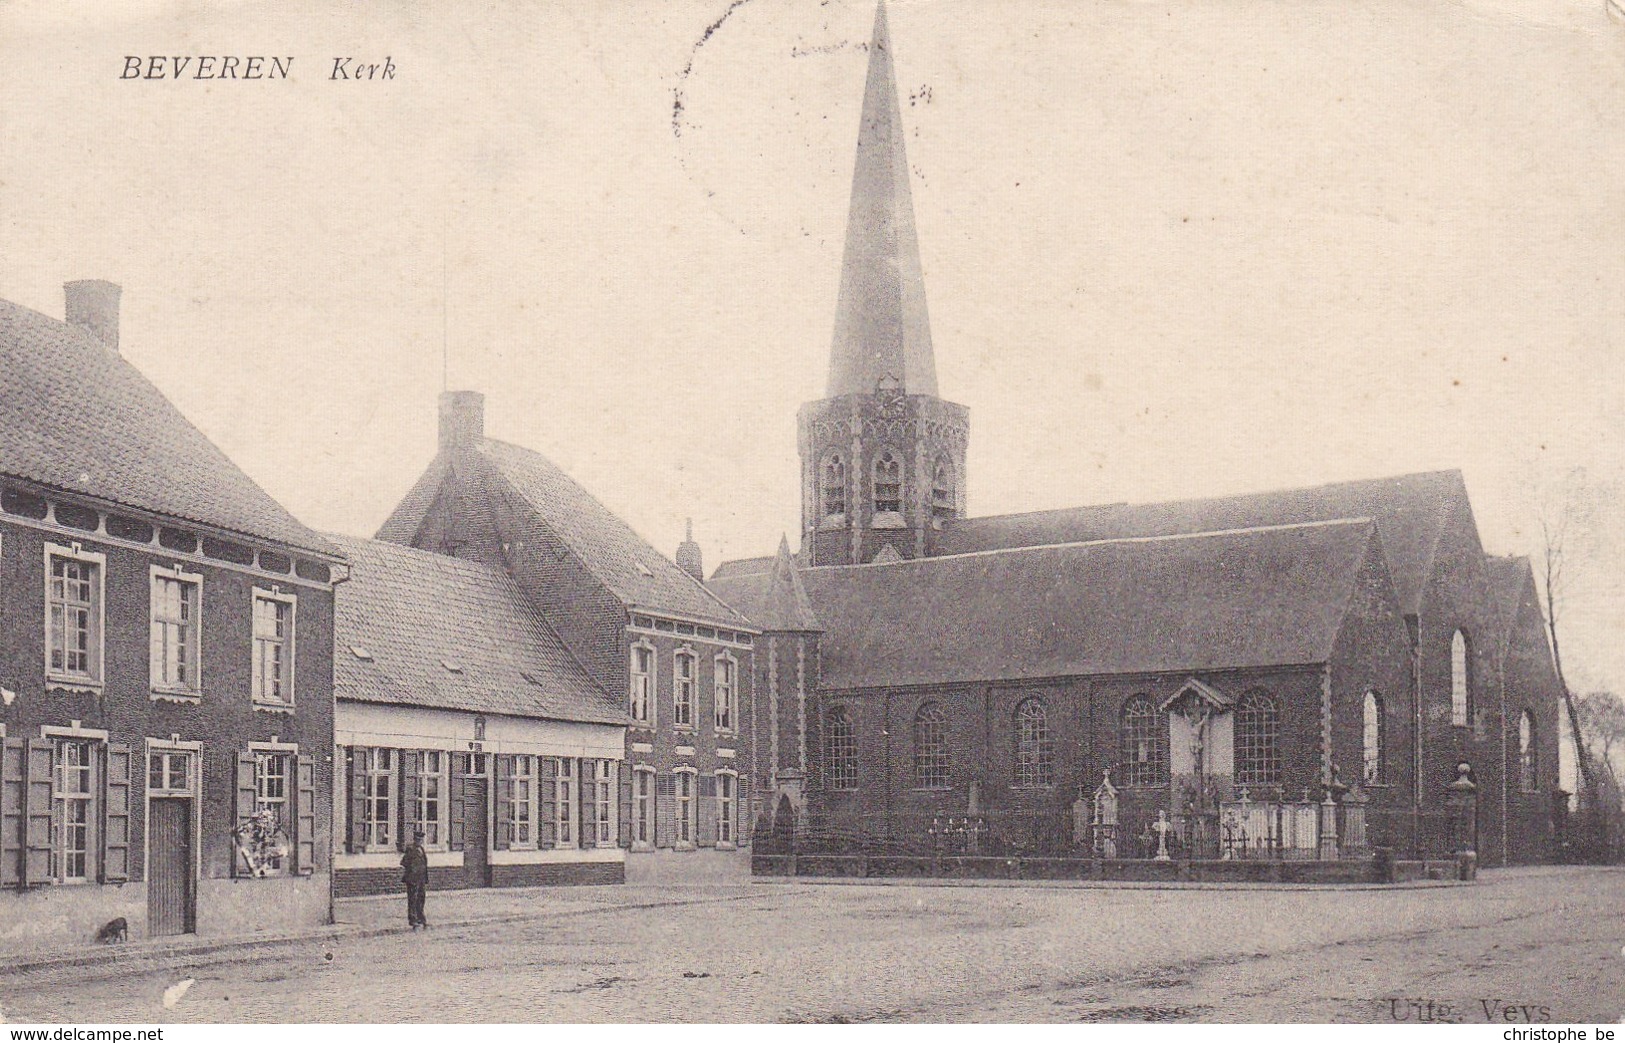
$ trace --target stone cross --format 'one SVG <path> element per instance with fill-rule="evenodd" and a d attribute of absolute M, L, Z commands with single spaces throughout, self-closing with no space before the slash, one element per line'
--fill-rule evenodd
<path fill-rule="evenodd" d="M 1165 811 L 1159 810 L 1157 820 L 1151 827 L 1158 835 L 1158 849 L 1154 860 L 1161 861 L 1168 861 L 1172 860 L 1167 848 L 1167 835 L 1174 827 L 1168 820 Z"/>

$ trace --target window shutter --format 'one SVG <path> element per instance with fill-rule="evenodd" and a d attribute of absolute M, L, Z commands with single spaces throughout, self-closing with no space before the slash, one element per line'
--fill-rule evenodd
<path fill-rule="evenodd" d="M 448 849 L 454 851 L 463 851 L 465 844 L 465 788 L 467 784 L 467 774 L 468 758 L 462 754 L 453 754 L 449 768 L 448 827 L 447 831 Z"/>
<path fill-rule="evenodd" d="M 669 847 L 674 844 L 676 832 L 675 807 L 675 777 L 667 772 L 656 775 L 656 793 L 655 840 L 656 846 Z"/>
<path fill-rule="evenodd" d="M 364 747 L 350 747 L 350 796 L 349 849 L 351 853 L 363 853 L 366 849 L 367 825 L 367 783 Z"/>
<path fill-rule="evenodd" d="M 696 786 L 696 802 L 698 806 L 698 826 L 696 842 L 699 846 L 714 846 L 716 842 L 717 826 L 717 815 L 715 777 L 711 775 L 700 775 L 695 778 Z"/>
<path fill-rule="evenodd" d="M 235 818 L 232 824 L 233 829 L 253 816 L 256 802 L 255 769 L 255 754 L 251 751 L 239 751 L 234 754 L 235 770 Z M 252 876 L 240 852 L 234 844 L 232 858 L 233 876 Z"/>
<path fill-rule="evenodd" d="M 17 886 L 23 882 L 23 868 L 26 778 L 24 768 L 26 745 L 22 738 L 7 738 L 0 747 L 0 886 Z"/>
<path fill-rule="evenodd" d="M 300 755 L 296 764 L 298 786 L 296 816 L 296 871 L 301 875 L 312 875 L 316 867 L 316 821 L 317 813 L 314 774 L 314 758 L 308 755 Z"/>
<path fill-rule="evenodd" d="M 550 757 L 537 757 L 538 812 L 537 835 L 539 848 L 552 848 L 557 846 L 557 818 L 556 795 L 557 761 Z"/>
<path fill-rule="evenodd" d="M 513 797 L 513 759 L 511 755 L 497 755 L 495 759 L 497 796 L 495 820 L 495 850 L 509 850 L 512 842 L 511 822 Z"/>
<path fill-rule="evenodd" d="M 28 745 L 25 812 L 26 818 L 26 839 L 24 879 L 29 886 L 50 883 L 51 837 L 53 785 L 53 744 L 47 740 L 29 740 Z"/>
<path fill-rule="evenodd" d="M 422 772 L 423 754 L 418 750 L 402 750 L 401 755 L 401 827 L 398 833 L 398 849 L 404 850 L 411 838 L 410 833 L 418 827 L 418 810 L 422 784 Z"/>
<path fill-rule="evenodd" d="M 630 765 L 625 760 L 617 762 L 618 770 L 619 800 L 618 815 L 619 829 L 619 844 L 624 848 L 630 847 L 632 840 L 632 779 Z"/>
<path fill-rule="evenodd" d="M 102 883 L 121 883 L 130 880 L 130 798 L 132 753 L 128 744 L 112 743 L 107 746 L 105 818 L 103 824 Z"/>

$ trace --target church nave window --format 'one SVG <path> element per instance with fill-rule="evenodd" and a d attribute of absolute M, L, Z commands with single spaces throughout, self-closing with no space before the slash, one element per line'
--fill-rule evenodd
<path fill-rule="evenodd" d="M 1380 783 L 1383 778 L 1385 727 L 1382 700 L 1375 692 L 1367 692 L 1364 698 L 1363 715 L 1363 736 L 1362 779 L 1367 785 Z"/>
<path fill-rule="evenodd" d="M 949 760 L 946 717 L 940 706 L 935 703 L 927 703 L 920 708 L 916 715 L 914 725 L 914 754 L 916 786 L 922 789 L 949 789 Z"/>
<path fill-rule="evenodd" d="M 1236 712 L 1234 728 L 1235 782 L 1240 785 L 1273 785 L 1281 782 L 1281 764 L 1279 744 L 1279 710 L 1273 697 L 1260 690 L 1254 690 L 1244 695 Z"/>
<path fill-rule="evenodd" d="M 824 768 L 826 784 L 831 790 L 852 790 L 857 788 L 858 779 L 856 742 L 851 719 L 844 707 L 834 707 L 825 714 L 824 743 Z"/>
<path fill-rule="evenodd" d="M 890 448 L 883 450 L 876 459 L 874 466 L 873 485 L 874 510 L 877 514 L 886 513 L 902 513 L 902 477 L 901 462 Z"/>
<path fill-rule="evenodd" d="M 1535 718 L 1531 711 L 1526 710 L 1520 715 L 1518 740 L 1520 787 L 1523 792 L 1537 792 L 1539 785 L 1537 734 Z"/>
<path fill-rule="evenodd" d="M 1031 698 L 1021 703 L 1015 714 L 1016 734 L 1014 785 L 1019 788 L 1034 788 L 1052 786 L 1054 779 L 1053 743 L 1048 731 L 1046 710 L 1042 700 Z"/>
<path fill-rule="evenodd" d="M 1165 784 L 1168 780 L 1168 746 L 1166 721 L 1146 696 L 1134 696 L 1125 703 L 1122 711 L 1121 734 L 1121 758 L 1124 783 L 1132 787 L 1151 787 Z"/>

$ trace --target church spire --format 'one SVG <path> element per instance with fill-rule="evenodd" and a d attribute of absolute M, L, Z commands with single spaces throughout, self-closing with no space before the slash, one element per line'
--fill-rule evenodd
<path fill-rule="evenodd" d="M 876 11 L 853 180 L 827 392 L 828 396 L 873 393 L 879 386 L 894 387 L 906 394 L 937 395 L 937 389 L 926 301 L 909 182 L 909 176 L 887 24 L 885 0 L 880 0 Z"/>

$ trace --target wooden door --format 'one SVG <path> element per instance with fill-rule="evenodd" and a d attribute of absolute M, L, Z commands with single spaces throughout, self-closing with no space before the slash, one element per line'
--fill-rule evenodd
<path fill-rule="evenodd" d="M 489 857 L 488 787 L 486 779 L 478 776 L 463 777 L 464 850 L 464 881 L 466 886 L 483 887 L 490 885 Z"/>
<path fill-rule="evenodd" d="M 152 936 L 185 934 L 195 932 L 195 897 L 194 860 L 192 848 L 192 801 L 188 798 L 157 798 L 150 801 L 149 824 L 148 907 L 148 933 Z"/>

